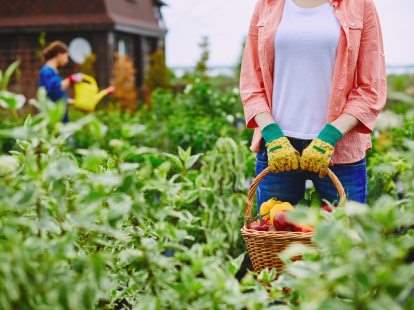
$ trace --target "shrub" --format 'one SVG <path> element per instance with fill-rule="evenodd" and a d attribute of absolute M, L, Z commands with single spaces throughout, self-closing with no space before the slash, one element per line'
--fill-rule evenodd
<path fill-rule="evenodd" d="M 112 83 L 115 88 L 114 96 L 119 102 L 121 106 L 121 109 L 132 112 L 136 110 L 137 106 L 136 76 L 136 71 L 134 67 L 133 61 L 127 56 L 116 55 L 116 58 L 113 70 L 113 78 Z"/>

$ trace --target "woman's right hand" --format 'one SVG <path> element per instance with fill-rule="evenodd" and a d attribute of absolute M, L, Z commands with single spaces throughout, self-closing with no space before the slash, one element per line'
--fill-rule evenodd
<path fill-rule="evenodd" d="M 300 159 L 300 155 L 298 151 L 292 146 L 290 142 L 287 138 L 283 136 L 268 143 L 266 143 L 267 152 L 268 156 L 268 166 L 271 172 L 285 172 L 299 169 Z"/>
<path fill-rule="evenodd" d="M 81 73 L 77 73 L 70 75 L 68 78 L 71 85 L 73 85 L 77 83 L 82 82 L 83 78 L 83 74 Z"/>
<path fill-rule="evenodd" d="M 73 86 L 77 83 L 81 82 L 83 79 L 83 74 L 81 73 L 76 73 L 74 74 L 73 74 L 68 77 L 61 82 L 61 88 L 62 90 L 66 90 Z"/>
<path fill-rule="evenodd" d="M 266 143 L 268 159 L 268 166 L 272 172 L 284 172 L 298 169 L 300 164 L 300 154 L 291 144 L 289 140 L 284 136 L 283 132 L 276 122 L 274 122 L 270 113 L 262 113 L 256 116 L 256 122 L 260 125 L 262 136 Z"/>

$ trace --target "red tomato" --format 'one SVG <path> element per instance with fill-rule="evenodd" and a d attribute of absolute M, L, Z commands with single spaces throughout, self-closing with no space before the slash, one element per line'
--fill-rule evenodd
<path fill-rule="evenodd" d="M 283 211 L 285 212 L 279 212 L 275 217 L 273 220 L 273 225 L 277 231 L 283 231 L 304 232 L 312 232 L 313 228 L 309 226 L 302 225 L 296 224 L 293 223 L 288 221 L 287 216 L 287 211 Z"/>
<path fill-rule="evenodd" d="M 274 218 L 273 219 L 273 225 L 277 231 L 292 231 L 292 227 L 291 223 L 288 222 L 287 217 L 287 212 L 285 211 L 281 212 L 278 212 Z"/>
<path fill-rule="evenodd" d="M 270 228 L 270 224 L 268 220 L 264 220 L 262 221 L 257 221 L 253 222 L 248 225 L 248 228 L 251 229 L 259 231 L 268 231 Z"/>

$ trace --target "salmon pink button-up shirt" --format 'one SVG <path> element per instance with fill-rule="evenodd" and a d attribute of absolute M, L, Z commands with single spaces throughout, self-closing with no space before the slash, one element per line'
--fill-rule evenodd
<path fill-rule="evenodd" d="M 387 88 L 385 62 L 382 33 L 378 15 L 373 0 L 328 0 L 334 9 L 334 13 L 341 26 L 341 30 L 334 67 L 331 96 L 329 102 L 327 117 L 328 122 L 332 122 L 344 113 L 352 115 L 359 120 L 359 124 L 344 136 L 335 147 L 332 163 L 350 163 L 355 162 L 363 158 L 366 152 L 371 146 L 371 139 L 370 134 L 374 127 L 377 116 L 385 105 Z M 261 133 L 254 116 L 264 112 L 271 113 L 273 104 L 272 99 L 275 57 L 274 44 L 275 35 L 282 16 L 285 0 L 258 0 L 251 21 L 243 54 L 240 78 L 240 90 L 247 126 L 255 129 L 250 150 L 258 152 L 261 139 Z"/>

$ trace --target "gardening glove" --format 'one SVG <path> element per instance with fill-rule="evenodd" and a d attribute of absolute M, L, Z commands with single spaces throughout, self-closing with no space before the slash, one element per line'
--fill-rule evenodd
<path fill-rule="evenodd" d="M 284 136 L 282 131 L 276 123 L 273 123 L 266 126 L 262 131 L 262 135 L 266 143 L 267 152 L 268 158 L 268 166 L 272 172 L 284 172 L 299 169 L 299 164 L 300 158 L 299 153 L 291 144 L 289 140 Z"/>
<path fill-rule="evenodd" d="M 82 81 L 83 79 L 83 77 L 82 73 L 76 73 L 69 76 L 69 81 L 71 85 L 73 85 Z"/>
<path fill-rule="evenodd" d="M 327 124 L 320 133 L 317 138 L 313 140 L 309 146 L 304 150 L 300 160 L 301 169 L 307 171 L 315 173 L 322 177 L 326 176 L 328 172 L 328 168 L 334 151 L 335 146 L 339 140 L 344 136 L 337 128 L 330 124 Z"/>

